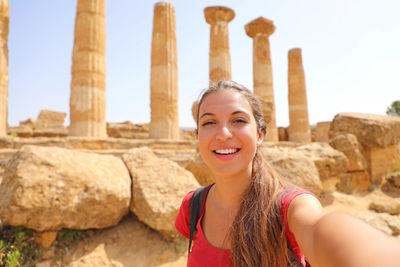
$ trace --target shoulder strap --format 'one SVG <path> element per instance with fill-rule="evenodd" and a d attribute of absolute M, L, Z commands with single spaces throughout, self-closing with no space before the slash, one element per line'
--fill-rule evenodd
<path fill-rule="evenodd" d="M 190 254 L 191 250 L 191 245 L 193 238 L 195 232 L 197 232 L 197 228 L 196 226 L 199 219 L 204 209 L 205 200 L 209 190 L 213 184 L 209 184 L 211 185 L 204 186 L 197 189 L 195 191 L 190 201 L 190 207 L 189 205 L 190 215 L 190 223 L 189 221 L 190 234 L 188 251 L 188 255 Z"/>

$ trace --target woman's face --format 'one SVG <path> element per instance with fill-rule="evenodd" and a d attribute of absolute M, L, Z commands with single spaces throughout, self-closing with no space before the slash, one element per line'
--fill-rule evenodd
<path fill-rule="evenodd" d="M 214 174 L 216 176 L 231 176 L 244 175 L 251 176 L 252 160 L 256 152 L 257 148 L 261 143 L 265 134 L 257 132 L 257 127 L 250 104 L 242 94 L 233 90 L 220 90 L 207 95 L 203 100 L 199 109 L 198 140 L 199 150 L 204 161 Z"/>

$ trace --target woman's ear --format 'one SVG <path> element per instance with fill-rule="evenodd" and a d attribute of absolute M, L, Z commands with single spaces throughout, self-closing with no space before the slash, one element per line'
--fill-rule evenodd
<path fill-rule="evenodd" d="M 258 132 L 257 141 L 257 146 L 260 146 L 262 144 L 265 134 L 265 132 L 264 131 L 260 131 Z"/>

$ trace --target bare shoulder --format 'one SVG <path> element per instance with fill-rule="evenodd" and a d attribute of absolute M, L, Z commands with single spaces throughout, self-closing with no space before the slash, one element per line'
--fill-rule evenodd
<path fill-rule="evenodd" d="M 289 227 L 292 231 L 296 231 L 296 228 L 301 227 L 310 226 L 317 222 L 324 214 L 324 211 L 318 199 L 314 196 L 310 194 L 301 194 L 293 199 L 289 206 L 287 216 Z"/>

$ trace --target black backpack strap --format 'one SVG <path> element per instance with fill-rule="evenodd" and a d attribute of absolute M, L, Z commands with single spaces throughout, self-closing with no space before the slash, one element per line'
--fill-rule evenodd
<path fill-rule="evenodd" d="M 213 184 L 209 184 L 211 185 L 204 186 L 197 189 L 195 191 L 190 201 L 189 212 L 190 210 L 190 223 L 189 221 L 190 234 L 188 252 L 188 257 L 191 251 L 191 247 L 194 234 L 198 231 L 196 226 L 199 219 L 204 209 L 205 200 L 210 188 L 211 188 Z"/>

